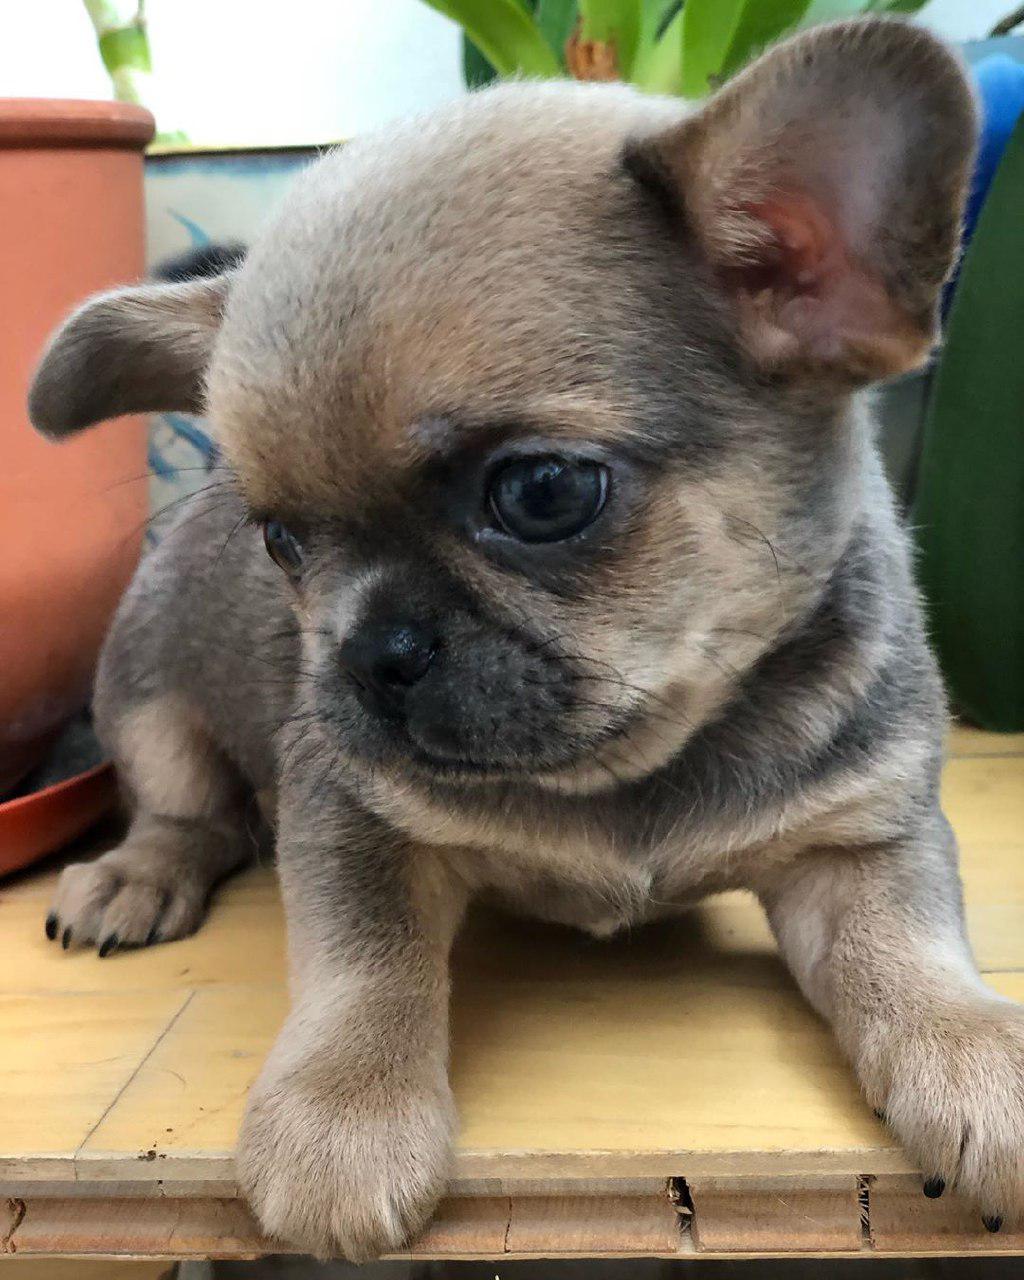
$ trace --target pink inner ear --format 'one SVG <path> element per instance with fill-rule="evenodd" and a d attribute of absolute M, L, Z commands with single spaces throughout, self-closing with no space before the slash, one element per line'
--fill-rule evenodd
<path fill-rule="evenodd" d="M 839 229 L 816 200 L 800 191 L 746 204 L 741 211 L 753 231 L 742 260 L 730 263 L 725 275 L 737 292 L 755 358 L 777 365 L 795 361 L 858 366 L 865 377 L 885 376 L 915 365 L 928 351 L 921 333 L 895 305 L 876 276 L 850 255 Z"/>
<path fill-rule="evenodd" d="M 837 277 L 850 269 L 849 261 L 837 229 L 815 200 L 801 193 L 792 193 L 746 206 L 744 212 L 763 232 L 758 238 L 762 245 L 762 260 L 757 266 L 763 275 L 761 287 L 771 287 L 784 294 L 820 293 L 836 282 Z"/>

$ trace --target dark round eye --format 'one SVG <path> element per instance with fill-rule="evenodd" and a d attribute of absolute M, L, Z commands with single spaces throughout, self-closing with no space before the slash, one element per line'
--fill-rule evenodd
<path fill-rule="evenodd" d="M 303 559 L 302 547 L 296 538 L 279 520 L 272 518 L 264 521 L 262 527 L 265 545 L 269 555 L 280 568 L 290 576 L 295 576 L 301 568 Z"/>
<path fill-rule="evenodd" d="M 597 463 L 586 461 L 571 461 L 555 456 L 544 456 L 518 459 L 505 465 L 492 477 L 488 497 L 490 507 L 499 526 L 512 536 L 524 542 L 537 543 L 561 541 L 579 533 L 596 519 L 605 504 L 609 485 L 607 468 Z"/>

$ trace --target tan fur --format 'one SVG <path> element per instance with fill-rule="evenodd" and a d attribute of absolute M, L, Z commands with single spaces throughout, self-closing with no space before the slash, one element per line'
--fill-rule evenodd
<path fill-rule="evenodd" d="M 922 874 L 920 851 L 897 840 L 866 849 L 806 858 L 786 874 L 767 878 L 763 893 L 771 920 L 788 962 L 809 1000 L 834 1026 L 841 1043 L 856 1066 L 871 1105 L 881 1110 L 928 1175 L 969 1187 L 982 1205 L 1007 1206 L 1019 1204 L 1024 1148 L 1024 1011 L 987 989 L 977 974 L 955 905 L 933 900 L 924 919 L 919 905 L 909 904 L 902 878 Z"/>
<path fill-rule="evenodd" d="M 130 772 L 124 782 L 145 798 L 147 808 L 165 817 L 198 819 L 212 816 L 225 808 L 229 800 L 223 776 L 217 765 L 215 748 L 197 722 L 197 716 L 182 696 L 171 694 L 142 703 L 118 724 L 116 750 L 130 765 Z"/>
<path fill-rule="evenodd" d="M 212 887 L 253 853 L 255 844 L 246 826 L 238 826 L 238 795 L 196 713 L 182 697 L 172 694 L 144 702 L 118 723 L 115 746 L 126 766 L 120 776 L 136 810 L 125 842 L 91 863 L 70 865 L 61 872 L 50 914 L 59 920 L 64 946 L 94 944 L 107 950 L 181 938 L 193 932 L 202 921 Z"/>
<path fill-rule="evenodd" d="M 432 851 L 418 848 L 406 862 L 406 887 L 416 926 L 398 968 L 376 964 L 373 953 L 339 955 L 323 945 L 318 934 L 337 930 L 330 890 L 318 901 L 318 916 L 290 929 L 294 998 L 292 1010 L 250 1094 L 240 1144 L 240 1180 L 266 1231 L 285 1240 L 301 1240 L 306 1248 L 324 1258 L 338 1253 L 357 1262 L 397 1248 L 422 1225 L 446 1180 L 455 1115 L 447 1075 L 447 955 L 466 900 L 466 890 Z M 284 885 L 286 902 L 302 888 L 287 876 Z M 302 911 L 311 904 L 303 894 Z"/>

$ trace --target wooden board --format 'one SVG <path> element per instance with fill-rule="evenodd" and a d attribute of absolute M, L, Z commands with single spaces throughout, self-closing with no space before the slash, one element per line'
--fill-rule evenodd
<path fill-rule="evenodd" d="M 784 971 L 759 907 L 748 895 L 727 894 L 710 901 L 688 918 L 604 944 L 554 928 L 476 914 L 457 948 L 454 970 L 452 1074 L 462 1122 L 450 1213 L 434 1229 L 436 1256 L 523 1256 L 564 1244 L 569 1252 L 602 1254 L 700 1250 L 707 1253 L 906 1251 L 907 1239 L 883 1213 L 911 1166 L 866 1107 L 827 1030 L 807 1007 Z M 231 1154 L 246 1093 L 284 1012 L 283 925 L 272 872 L 258 868 L 223 887 L 204 930 L 184 942 L 100 961 L 92 952 L 63 953 L 43 938 L 42 922 L 56 872 L 53 868 L 0 885 L 0 1189 L 52 1225 L 64 1206 L 96 1200 L 205 1204 L 214 1216 L 194 1225 L 197 1239 L 235 1195 Z M 1024 1000 L 1024 740 L 958 731 L 943 784 L 947 810 L 961 838 L 969 920 L 979 963 L 998 991 Z M 687 1178 L 696 1208 L 693 1230 L 666 1197 L 670 1178 Z M 861 1179 L 875 1179 L 873 1239 L 861 1229 Z M 966 1228 L 962 1222 L 937 1229 L 915 1204 L 913 1232 L 930 1239 Z M 980 1240 L 972 1222 L 970 1238 L 987 1251 L 1003 1251 L 1002 1241 Z M 251 1230 L 247 1245 L 232 1236 L 236 1253 L 261 1249 Z M 468 1212 L 479 1248 L 466 1245 Z"/>
<path fill-rule="evenodd" d="M 141 1261 L 119 1260 L 113 1270 L 108 1260 L 89 1260 L 81 1258 L 50 1258 L 31 1256 L 23 1259 L 8 1257 L 0 1259 L 0 1274 L 4 1280 L 176 1280 L 174 1263 L 170 1261 Z"/>

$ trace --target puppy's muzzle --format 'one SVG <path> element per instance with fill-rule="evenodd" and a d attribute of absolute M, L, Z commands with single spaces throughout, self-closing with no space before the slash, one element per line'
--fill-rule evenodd
<path fill-rule="evenodd" d="M 339 661 L 354 685 L 361 702 L 372 712 L 394 715 L 402 711 L 407 691 L 426 675 L 440 647 L 440 641 L 433 629 L 420 622 L 408 620 L 366 622 L 344 641 L 339 650 Z"/>

